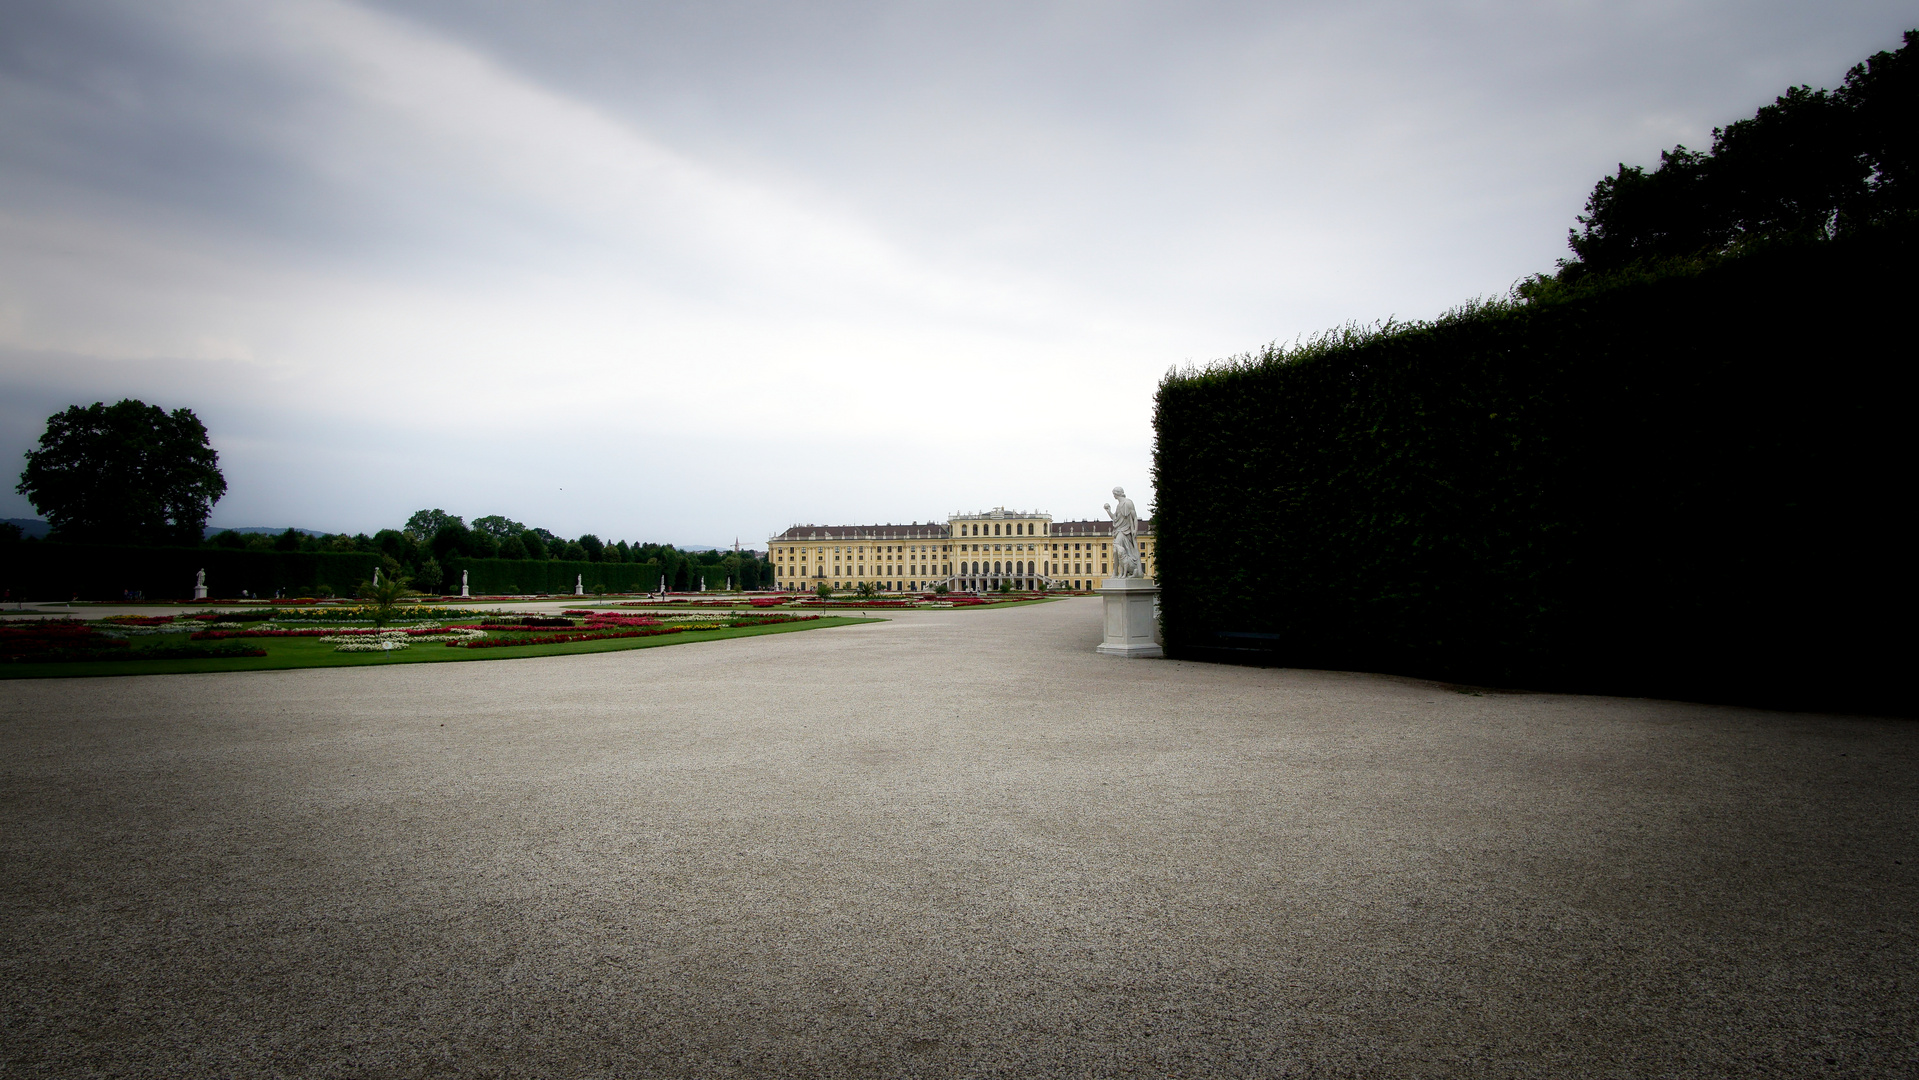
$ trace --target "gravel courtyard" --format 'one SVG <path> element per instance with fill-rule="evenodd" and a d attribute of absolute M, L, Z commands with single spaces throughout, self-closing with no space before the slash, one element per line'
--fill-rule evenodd
<path fill-rule="evenodd" d="M 1918 724 L 1651 701 L 1485 692 L 1380 676 L 1099 658 L 1097 601 L 1078 599 L 1012 610 L 903 613 L 886 623 L 590 656 L 367 669 L 0 683 L 0 1002 L 0 1076 L 1778 1076 L 1883 1076 L 1919 1072 Z"/>

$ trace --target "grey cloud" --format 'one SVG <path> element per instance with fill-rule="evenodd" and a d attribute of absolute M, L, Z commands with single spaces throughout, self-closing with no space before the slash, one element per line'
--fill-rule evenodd
<path fill-rule="evenodd" d="M 487 469 L 521 505 L 477 503 L 462 509 L 635 535 L 645 514 L 662 535 L 729 535 L 801 520 L 903 518 L 1003 500 L 1083 515 L 1116 479 L 1143 489 L 1151 386 L 1161 371 L 1354 319 L 1426 315 L 1550 265 L 1586 192 L 1602 172 L 1739 117 L 1794 82 L 1831 83 L 1869 50 L 1895 47 L 1911 6 L 1879 0 L 1662 3 L 675 3 L 400 0 L 239 4 L 15 1 L 0 9 L 0 366 L 4 457 L 25 448 L 49 404 L 137 391 L 204 408 L 230 433 L 246 524 L 293 520 L 372 528 L 410 500 L 449 505 Z M 557 402 L 625 409 L 635 430 L 671 421 L 634 403 L 719 409 L 752 437 L 703 443 L 654 438 L 645 485 L 634 485 L 616 439 L 583 464 L 561 449 L 444 455 L 453 424 L 424 431 L 405 415 L 503 417 L 546 439 L 569 432 Z M 518 121 L 481 115 L 504 99 L 419 103 L 387 96 L 436 87 L 373 89 L 353 45 L 261 30 L 283 15 L 351 27 L 402 19 L 414 49 L 473 50 L 540 103 Z M 979 440 L 962 460 L 913 408 L 992 404 L 968 422 Z M 830 400 L 890 442 L 824 433 L 810 410 Z M 369 442 L 418 463 L 403 475 L 365 478 Z M 642 157 L 656 150 L 688 171 L 657 186 Z M 602 511 L 561 501 L 550 474 L 601 500 Z M 577 123 L 550 139 L 515 124 Z M 269 463 L 302 479 L 272 486 Z M 720 372 L 734 387 L 703 398 Z"/>

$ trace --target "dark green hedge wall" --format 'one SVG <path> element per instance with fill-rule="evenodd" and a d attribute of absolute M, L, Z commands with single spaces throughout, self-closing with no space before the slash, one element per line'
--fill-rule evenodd
<path fill-rule="evenodd" d="M 314 553 L 231 550 L 211 547 L 179 548 L 87 545 L 35 542 L 0 545 L 0 585 L 17 597 L 42 600 L 64 600 L 75 596 L 91 600 L 119 599 L 129 590 L 141 592 L 150 600 L 191 599 L 197 570 L 205 568 L 211 598 L 236 598 L 244 591 L 268 597 L 282 591 L 289 596 L 312 595 L 315 585 L 327 584 L 340 596 L 351 595 L 360 583 L 369 579 L 380 557 L 374 554 L 331 552 Z"/>
<path fill-rule="evenodd" d="M 583 576 L 585 591 L 591 595 L 595 586 L 604 584 L 609 592 L 646 592 L 658 588 L 660 567 L 655 564 L 455 558 L 446 564 L 447 578 L 443 588 L 454 595 L 459 592 L 461 570 L 468 571 L 470 592 L 475 595 L 572 594 L 578 576 Z"/>
<path fill-rule="evenodd" d="M 1904 669 L 1914 591 L 1903 518 L 1912 487 L 1909 380 L 1914 240 L 1908 229 L 1833 243 L 1762 251 L 1694 273 L 1649 279 L 1543 305 L 1495 305 L 1427 324 L 1167 378 L 1157 395 L 1155 469 L 1163 628 L 1169 655 L 1412 674 L 1464 682 L 1825 707 L 1910 709 L 1892 677 Z"/>
<path fill-rule="evenodd" d="M 289 597 L 313 595 L 315 585 L 328 584 L 337 596 L 349 597 L 370 577 L 381 556 L 369 553 L 244 551 L 219 548 L 156 548 L 25 542 L 0 545 L 0 586 L 16 597 L 39 600 L 119 599 L 129 590 L 142 592 L 150 600 L 191 599 L 196 570 L 205 568 L 211 599 L 237 598 L 245 591 L 266 598 L 280 592 Z M 579 574 L 589 595 L 601 583 L 611 592 L 650 592 L 658 587 L 661 568 L 655 564 L 454 558 L 446 566 L 445 590 L 458 594 L 461 569 L 467 570 L 472 594 L 571 594 Z M 727 573 L 721 566 L 693 566 L 711 591 L 724 588 Z"/>

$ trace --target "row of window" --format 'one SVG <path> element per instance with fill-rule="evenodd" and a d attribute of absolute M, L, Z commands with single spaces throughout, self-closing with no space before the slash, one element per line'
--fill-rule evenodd
<path fill-rule="evenodd" d="M 1048 545 L 1025 544 L 1008 546 L 1010 550 L 1082 551 L 1082 542 L 1067 543 L 1061 542 Z M 874 545 L 873 554 L 917 553 L 935 551 L 935 545 L 907 546 L 884 546 Z M 834 547 L 829 550 L 835 554 L 867 554 L 867 546 L 853 546 Z M 776 547 L 772 549 L 775 561 L 786 561 L 787 556 L 797 549 Z M 989 545 L 971 544 L 962 544 L 960 551 L 978 551 L 989 549 Z M 1090 551 L 1095 550 L 1095 544 L 1086 541 L 1083 550 Z M 937 551 L 948 552 L 952 545 L 939 545 Z M 1001 551 L 1001 545 L 990 545 L 990 550 Z M 1109 546 L 1103 543 L 1098 546 L 1098 550 L 1105 551 Z M 800 550 L 796 558 L 804 559 L 804 551 Z M 830 549 L 821 548 L 822 554 Z"/>
<path fill-rule="evenodd" d="M 984 522 L 966 523 L 962 522 L 958 525 L 959 535 L 981 536 L 992 535 L 1038 535 L 1037 523 L 1020 522 L 1004 523 L 995 522 L 991 523 Z M 1005 531 L 1001 532 L 1003 524 Z"/>

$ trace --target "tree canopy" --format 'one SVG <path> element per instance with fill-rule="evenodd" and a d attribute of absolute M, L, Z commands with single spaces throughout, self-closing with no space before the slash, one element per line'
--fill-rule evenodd
<path fill-rule="evenodd" d="M 423 508 L 411 515 L 402 530 L 417 543 L 426 543 L 432 541 L 442 528 L 448 525 L 458 525 L 464 530 L 464 522 L 460 517 L 448 514 L 443 510 L 437 508 L 429 510 Z"/>
<path fill-rule="evenodd" d="M 114 405 L 73 406 L 49 418 L 38 448 L 26 453 L 27 464 L 16 490 L 28 498 L 49 523 L 53 537 L 71 542 L 199 545 L 213 505 L 227 490 L 206 430 L 191 409 L 177 409 L 171 412 L 128 398 Z"/>
<path fill-rule="evenodd" d="M 472 524 L 473 531 L 487 534 L 497 542 L 504 542 L 510 538 L 517 537 L 528 528 L 523 524 L 500 515 L 489 515 L 475 520 Z"/>
<path fill-rule="evenodd" d="M 1663 153 L 1655 170 L 1624 165 L 1597 183 L 1568 241 L 1577 258 L 1560 262 L 1559 281 L 1570 284 L 1589 274 L 1613 272 L 1638 263 L 1724 253 L 1759 239 L 1828 238 L 1911 216 L 1919 209 L 1919 173 L 1915 172 L 1915 145 L 1919 138 L 1919 34 L 1909 30 L 1899 51 L 1878 53 L 1851 69 L 1837 91 L 1796 86 L 1748 119 L 1714 130 L 1712 148 L 1702 153 L 1679 145 Z"/>

